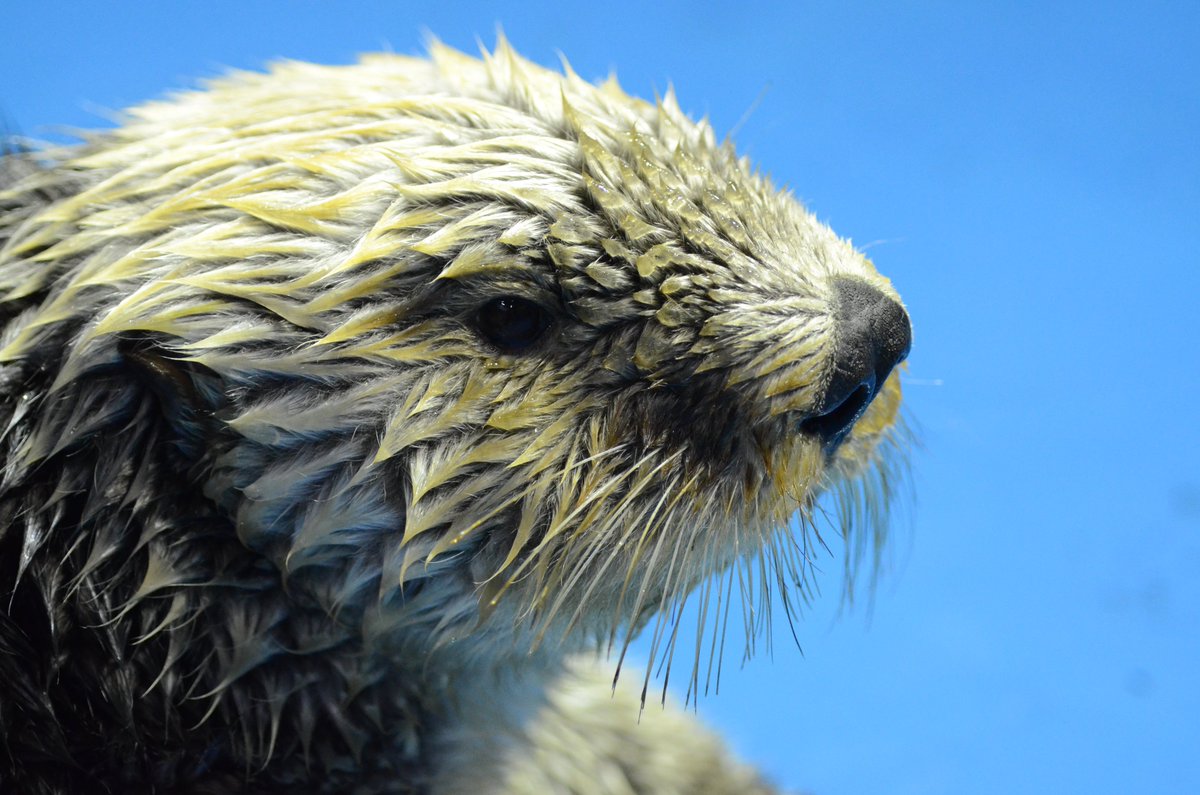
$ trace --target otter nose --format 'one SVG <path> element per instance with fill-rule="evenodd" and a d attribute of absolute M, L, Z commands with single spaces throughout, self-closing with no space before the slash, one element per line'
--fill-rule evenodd
<path fill-rule="evenodd" d="M 820 438 L 827 452 L 832 452 L 841 442 L 878 392 L 893 368 L 907 356 L 911 345 L 911 327 L 907 313 L 899 303 L 862 281 L 845 278 L 835 281 L 836 329 L 836 348 L 834 354 L 834 372 L 817 411 L 800 423 L 800 431 Z"/>

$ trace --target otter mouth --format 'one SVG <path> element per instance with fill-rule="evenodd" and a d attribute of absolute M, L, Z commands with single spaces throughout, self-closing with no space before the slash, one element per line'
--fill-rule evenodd
<path fill-rule="evenodd" d="M 875 394 L 874 384 L 865 382 L 860 384 L 844 398 L 838 402 L 831 408 L 818 415 L 803 420 L 798 427 L 801 432 L 822 440 L 822 445 L 827 453 L 832 453 L 842 442 L 870 404 Z"/>

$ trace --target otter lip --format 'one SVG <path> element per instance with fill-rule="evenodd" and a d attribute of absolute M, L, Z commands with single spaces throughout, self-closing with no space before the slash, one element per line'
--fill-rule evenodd
<path fill-rule="evenodd" d="M 875 386 L 874 379 L 868 379 L 862 383 L 842 400 L 821 414 L 803 420 L 799 426 L 800 432 L 825 440 L 823 446 L 829 454 L 838 447 L 870 404 L 875 395 Z"/>

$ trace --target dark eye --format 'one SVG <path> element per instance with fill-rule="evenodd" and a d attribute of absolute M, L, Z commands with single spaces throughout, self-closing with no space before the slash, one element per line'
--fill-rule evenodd
<path fill-rule="evenodd" d="M 535 302 L 515 296 L 502 296 L 489 301 L 480 308 L 477 318 L 478 327 L 484 338 L 506 353 L 519 353 L 531 347 L 543 334 L 550 325 L 550 317 L 547 311 Z"/>

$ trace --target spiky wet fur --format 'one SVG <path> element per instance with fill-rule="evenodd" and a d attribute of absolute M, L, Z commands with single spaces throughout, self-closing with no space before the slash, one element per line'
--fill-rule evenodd
<path fill-rule="evenodd" d="M 674 647 L 673 615 L 696 586 L 715 650 L 694 653 L 693 689 L 709 678 L 730 609 L 740 595 L 752 639 L 766 605 L 805 581 L 816 496 L 839 486 L 848 514 L 883 514 L 889 494 L 900 392 L 895 374 L 832 460 L 795 429 L 832 378 L 832 277 L 849 275 L 896 295 L 870 263 L 681 112 L 670 95 L 655 105 L 527 63 L 502 42 L 479 61 L 435 44 L 428 60 L 385 55 L 336 69 L 289 62 L 130 111 L 122 126 L 71 147 L 8 156 L 0 202 L 0 451 L 0 594 L 0 779 L 22 791 L 365 792 L 454 791 L 486 744 L 528 762 L 546 690 L 561 693 L 588 678 L 562 666 L 568 655 L 616 647 L 648 624 L 660 653 Z M 519 295 L 553 309 L 547 339 L 521 355 L 499 352 L 473 326 L 478 306 L 498 295 Z M 882 522 L 838 529 L 873 544 Z M 595 769 L 598 750 L 578 747 L 577 771 Z"/>

